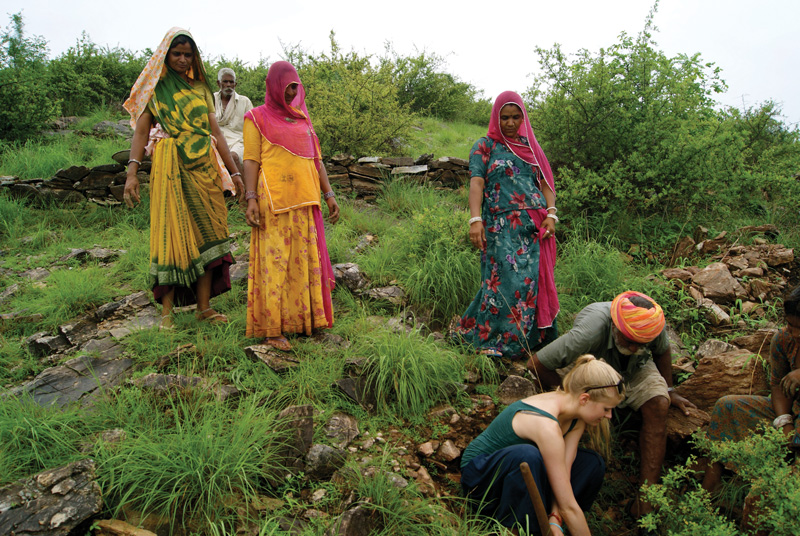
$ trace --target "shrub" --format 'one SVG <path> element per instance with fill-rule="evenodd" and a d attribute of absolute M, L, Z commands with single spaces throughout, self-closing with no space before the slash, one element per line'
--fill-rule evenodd
<path fill-rule="evenodd" d="M 400 104 L 390 65 L 373 66 L 370 56 L 359 56 L 356 52 L 343 53 L 335 39 L 335 33 L 330 33 L 331 50 L 329 54 L 310 55 L 297 48 L 284 50 L 288 60 L 294 64 L 306 89 L 308 105 L 324 154 L 347 152 L 359 155 L 397 152 L 412 125 L 413 117 L 408 106 Z"/>
<path fill-rule="evenodd" d="M 101 48 L 91 41 L 90 37 L 84 31 L 75 45 L 49 63 L 49 82 L 51 98 L 60 103 L 63 115 L 87 115 L 98 105 L 112 105 L 120 109 L 122 104 L 128 97 L 132 87 L 150 57 L 141 53 L 137 54 L 124 49 L 107 47 Z"/>
<path fill-rule="evenodd" d="M 11 24 L 0 33 L 0 140 L 17 140 L 32 137 L 46 127 L 48 121 L 58 113 L 58 107 L 48 98 L 48 83 L 46 59 L 47 51 L 46 41 L 40 36 L 27 37 L 24 33 L 24 25 L 21 13 L 11 15 Z"/>

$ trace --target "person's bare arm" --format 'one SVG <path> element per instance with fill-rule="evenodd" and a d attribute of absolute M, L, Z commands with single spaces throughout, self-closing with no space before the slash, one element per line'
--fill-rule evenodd
<path fill-rule="evenodd" d="M 138 162 L 143 161 L 145 149 L 148 139 L 153 117 L 149 112 L 144 111 L 137 120 L 134 131 L 129 158 L 130 161 L 127 167 L 127 174 L 123 197 L 127 206 L 131 207 L 140 202 L 140 187 L 137 175 L 139 168 Z"/>
<path fill-rule="evenodd" d="M 484 178 L 478 176 L 474 176 L 470 178 L 469 200 L 470 218 L 480 217 L 481 216 L 485 182 Z M 486 239 L 484 225 L 482 221 L 477 221 L 469 225 L 469 235 L 471 243 L 477 248 L 481 250 L 485 249 Z"/>
<path fill-rule="evenodd" d="M 668 387 L 672 387 L 672 360 L 671 349 L 667 348 L 666 352 L 652 357 L 660 373 L 665 380 Z M 687 417 L 689 414 L 689 408 L 696 408 L 696 405 L 673 391 L 670 391 L 670 403 L 680 409 Z"/>
<path fill-rule="evenodd" d="M 329 210 L 329 220 L 333 225 L 339 220 L 339 206 L 334 197 L 329 197 L 325 200 Z M 324 194 L 333 190 L 330 184 L 324 164 L 320 162 L 320 167 L 319 174 L 321 191 Z"/>
<path fill-rule="evenodd" d="M 555 207 L 555 195 L 546 180 L 542 179 L 541 181 L 543 194 L 548 207 Z M 545 230 L 546 236 L 544 237 L 554 236 L 555 230 L 555 220 L 551 218 L 545 218 L 542 224 Z"/>

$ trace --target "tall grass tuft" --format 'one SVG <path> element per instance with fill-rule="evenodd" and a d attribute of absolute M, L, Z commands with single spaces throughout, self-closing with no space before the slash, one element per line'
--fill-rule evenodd
<path fill-rule="evenodd" d="M 283 471 L 279 454 L 287 436 L 281 429 L 277 413 L 258 406 L 254 399 L 244 400 L 236 407 L 231 407 L 208 397 L 192 392 L 185 392 L 171 396 L 163 406 L 156 401 L 131 391 L 105 413 L 124 426 L 128 439 L 116 445 L 97 444 L 96 449 L 99 477 L 108 506 L 116 513 L 130 505 L 145 514 L 151 513 L 167 517 L 174 523 L 195 526 L 232 517 L 238 507 L 245 506 L 254 500 L 265 479 L 275 477 Z"/>
<path fill-rule="evenodd" d="M 79 451 L 79 441 L 90 431 L 93 418 L 77 408 L 42 407 L 28 398 L 2 397 L 0 401 L 0 477 L 0 486 L 48 468 L 57 467 L 77 460 L 86 456 Z"/>
<path fill-rule="evenodd" d="M 14 302 L 16 306 L 23 309 L 27 308 L 32 313 L 41 313 L 44 317 L 43 325 L 53 328 L 78 315 L 92 308 L 113 300 L 120 292 L 115 287 L 113 282 L 106 277 L 106 270 L 98 266 L 90 266 L 83 269 L 63 269 L 51 273 L 44 288 L 35 288 Z"/>
<path fill-rule="evenodd" d="M 24 143 L 5 145 L 0 155 L 0 175 L 17 176 L 22 179 L 45 178 L 51 177 L 60 169 L 76 165 L 94 166 L 113 163 L 111 155 L 120 150 L 129 148 L 130 143 L 121 138 L 100 138 L 89 136 L 68 135 L 52 139 L 30 140 Z"/>
<path fill-rule="evenodd" d="M 422 415 L 434 405 L 446 401 L 455 395 L 457 384 L 463 381 L 465 372 L 464 364 L 457 353 L 436 345 L 432 336 L 424 337 L 415 331 L 408 333 L 376 329 L 357 340 L 357 352 L 368 357 L 364 370 L 364 376 L 375 396 L 380 410 L 385 413 L 393 412 L 404 418 Z"/>

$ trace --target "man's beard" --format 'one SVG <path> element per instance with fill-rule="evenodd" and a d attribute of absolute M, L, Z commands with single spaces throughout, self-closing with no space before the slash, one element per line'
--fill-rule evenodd
<path fill-rule="evenodd" d="M 230 97 L 233 95 L 234 91 L 234 89 L 232 88 L 226 88 L 221 90 L 222 95 L 223 95 L 226 97 Z"/>

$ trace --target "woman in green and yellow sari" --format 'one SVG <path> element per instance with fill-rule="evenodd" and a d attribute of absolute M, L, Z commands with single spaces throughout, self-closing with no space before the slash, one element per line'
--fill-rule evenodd
<path fill-rule="evenodd" d="M 230 289 L 229 266 L 233 263 L 228 240 L 227 212 L 223 191 L 228 188 L 234 193 L 243 191 L 240 173 L 230 155 L 227 145 L 216 121 L 213 96 L 195 43 L 188 32 L 175 27 L 169 31 L 137 80 L 124 106 L 130 113 L 134 129 L 124 194 L 125 203 L 131 207 L 140 200 L 137 172 L 145 153 L 153 155 L 150 182 L 150 259 L 149 282 L 155 297 L 163 306 L 160 328 L 173 328 L 172 311 L 174 305 L 197 304 L 197 319 L 213 322 L 226 322 L 227 318 L 210 307 L 210 298 Z"/>

